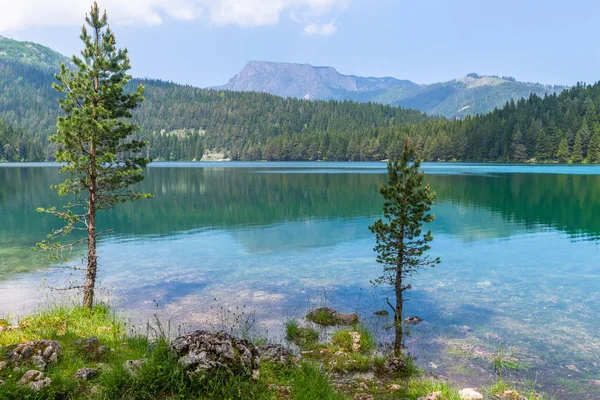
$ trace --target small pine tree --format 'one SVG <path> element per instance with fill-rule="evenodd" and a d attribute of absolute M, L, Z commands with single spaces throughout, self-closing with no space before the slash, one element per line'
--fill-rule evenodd
<path fill-rule="evenodd" d="M 384 199 L 383 213 L 386 223 L 381 218 L 368 228 L 375 234 L 377 243 L 374 249 L 377 254 L 377 262 L 383 265 L 383 274 L 373 282 L 378 285 L 386 283 L 394 287 L 396 298 L 395 306 L 388 302 L 393 311 L 396 330 L 395 352 L 398 357 L 402 346 L 402 329 L 403 293 L 412 287 L 405 282 L 407 277 L 421 269 L 434 266 L 440 262 L 439 258 L 432 258 L 425 254 L 430 248 L 429 243 L 434 239 L 430 231 L 422 233 L 422 225 L 433 222 L 435 216 L 429 212 L 436 196 L 429 186 L 423 184 L 424 173 L 419 171 L 421 161 L 417 157 L 413 148 L 409 146 L 408 139 L 405 140 L 401 159 L 388 162 L 388 183 L 381 186 L 379 190 Z"/>
<path fill-rule="evenodd" d="M 589 144 L 588 153 L 588 158 L 587 158 L 589 163 L 596 163 L 600 161 L 600 135 L 597 131 L 592 137 Z"/>
<path fill-rule="evenodd" d="M 512 154 L 512 158 L 517 161 L 522 162 L 527 159 L 527 149 L 524 143 L 524 137 L 519 126 L 517 124 L 515 131 L 511 147 Z"/>
<path fill-rule="evenodd" d="M 572 154 L 572 159 L 573 163 L 579 163 L 583 162 L 583 153 L 582 138 L 579 133 L 575 136 L 575 137 Z"/>
<path fill-rule="evenodd" d="M 80 38 L 84 44 L 81 58 L 74 56 L 73 61 L 78 70 L 72 72 L 63 64 L 53 87 L 64 96 L 59 102 L 64 114 L 58 118 L 58 132 L 49 139 L 57 145 L 56 160 L 66 164 L 59 170 L 72 176 L 54 187 L 60 195 L 73 195 L 77 197 L 77 201 L 66 206 L 64 211 L 58 211 L 54 208 L 37 210 L 50 213 L 64 220 L 66 225 L 50 234 L 47 239 L 37 244 L 39 249 L 52 251 L 57 258 L 64 249 L 70 250 L 75 243 L 87 242 L 87 262 L 85 282 L 83 286 L 84 306 L 89 308 L 93 305 L 97 266 L 96 246 L 98 237 L 101 233 L 96 230 L 96 211 L 110 208 L 118 203 L 151 196 L 132 191 L 127 187 L 142 180 L 142 168 L 150 161 L 139 155 L 145 143 L 129 138 L 138 128 L 127 121 L 132 116 L 131 112 L 141 102 L 144 89 L 141 85 L 131 93 L 125 93 L 124 87 L 131 78 L 126 72 L 131 68 L 126 50 L 116 49 L 115 36 L 108 25 L 106 11 L 103 15 L 95 2 L 85 20 L 92 31 L 90 35 L 84 25 Z M 84 230 L 88 236 L 73 243 L 62 245 L 59 238 Z"/>
<path fill-rule="evenodd" d="M 556 155 L 557 158 L 560 163 L 566 163 L 569 158 L 570 154 L 569 149 L 568 142 L 566 137 L 563 137 L 560 142 L 558 148 Z"/>

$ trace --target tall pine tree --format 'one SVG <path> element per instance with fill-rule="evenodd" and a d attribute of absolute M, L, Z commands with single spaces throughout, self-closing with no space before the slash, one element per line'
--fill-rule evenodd
<path fill-rule="evenodd" d="M 96 215 L 98 211 L 110 208 L 122 202 L 151 196 L 132 191 L 129 186 L 143 179 L 142 168 L 150 161 L 139 155 L 145 143 L 129 138 L 139 127 L 128 122 L 132 112 L 143 99 L 144 88 L 140 86 L 131 93 L 126 93 L 123 88 L 132 77 L 126 72 L 131 68 L 127 50 L 116 48 L 115 36 L 108 25 L 106 11 L 102 15 L 95 2 L 85 20 L 91 32 L 84 25 L 80 37 L 84 44 L 81 58 L 74 56 L 72 60 L 76 67 L 76 71 L 71 71 L 63 64 L 53 88 L 62 95 L 59 102 L 64 114 L 58 118 L 58 132 L 50 138 L 57 145 L 56 160 L 65 164 L 59 171 L 70 175 L 65 181 L 52 187 L 61 195 L 74 195 L 78 201 L 68 204 L 62 212 L 52 208 L 38 210 L 53 214 L 66 222 L 65 226 L 55 231 L 44 241 L 37 244 L 40 249 L 53 251 L 56 256 L 60 256 L 62 250 L 72 248 L 75 243 L 87 243 L 86 276 L 83 286 L 83 305 L 90 308 L 93 304 L 98 260 L 96 249 L 98 236 L 102 233 L 97 231 Z M 86 237 L 69 244 L 62 244 L 59 238 L 79 231 L 86 231 Z"/>
<path fill-rule="evenodd" d="M 409 146 L 409 140 L 405 139 L 402 155 L 400 159 L 389 161 L 387 183 L 382 185 L 379 190 L 384 199 L 383 214 L 385 221 L 380 219 L 368 228 L 375 234 L 377 243 L 374 249 L 377 253 L 377 262 L 383 265 L 383 274 L 373 282 L 379 284 L 387 283 L 394 288 L 396 300 L 394 304 L 387 301 L 393 311 L 396 334 L 394 349 L 396 357 L 400 355 L 403 335 L 402 324 L 404 297 L 404 292 L 412 287 L 405 282 L 407 278 L 421 269 L 434 266 L 440 262 L 440 258 L 433 258 L 425 254 L 430 248 L 429 243 L 434 239 L 430 230 L 423 234 L 422 225 L 430 223 L 436 218 L 430 211 L 436 195 L 430 188 L 428 184 L 424 186 L 424 173 L 419 171 L 421 160 L 417 157 L 413 148 Z"/>

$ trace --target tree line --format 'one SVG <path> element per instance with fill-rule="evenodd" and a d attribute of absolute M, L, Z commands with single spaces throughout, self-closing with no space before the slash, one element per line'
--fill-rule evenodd
<path fill-rule="evenodd" d="M 502 108 L 487 114 L 456 120 L 430 117 L 418 111 L 374 103 L 357 103 L 349 101 L 311 101 L 279 97 L 263 93 L 246 93 L 209 90 L 157 80 L 135 79 L 126 86 L 129 91 L 141 84 L 145 86 L 145 101 L 134 111 L 133 122 L 141 128 L 133 137 L 148 142 L 144 156 L 156 160 L 199 160 L 208 151 L 217 151 L 234 160 L 289 160 L 371 161 L 397 158 L 401 152 L 403 139 L 409 137 L 419 156 L 426 161 L 524 162 L 597 163 L 600 159 L 600 86 L 579 84 L 568 90 L 543 97 L 536 95 L 517 101 L 511 101 Z M 50 72 L 13 61 L 1 61 L 0 66 L 0 129 L 0 161 L 37 161 L 54 160 L 55 146 L 47 138 L 56 131 L 55 122 L 59 112 L 56 94 L 51 87 L 54 77 Z"/>

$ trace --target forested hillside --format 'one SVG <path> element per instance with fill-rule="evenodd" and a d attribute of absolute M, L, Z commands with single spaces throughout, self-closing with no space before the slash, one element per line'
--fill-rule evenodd
<path fill-rule="evenodd" d="M 560 94 L 548 96 L 544 98 L 534 95 L 527 99 L 508 103 L 504 108 L 483 116 L 469 117 L 463 120 L 432 120 L 415 124 L 411 123 L 398 126 L 379 126 L 351 131 L 329 131 L 299 135 L 282 135 L 270 137 L 264 145 L 250 140 L 240 152 L 234 151 L 231 156 L 246 159 L 289 160 L 299 159 L 310 160 L 320 159 L 335 160 L 377 160 L 395 157 L 400 152 L 403 138 L 409 136 L 424 159 L 428 161 L 469 161 L 484 162 L 488 161 L 507 162 L 598 162 L 600 157 L 600 128 L 598 110 L 600 103 L 600 83 L 589 86 L 580 84 Z"/>
<path fill-rule="evenodd" d="M 377 160 L 395 157 L 399 153 L 404 136 L 409 136 L 425 160 L 548 162 L 598 162 L 600 149 L 599 126 L 600 85 L 578 85 L 557 95 L 551 95 L 543 98 L 536 95 L 509 104 L 489 114 L 457 120 L 430 118 L 420 112 L 376 103 L 365 103 L 287 99 L 263 93 L 208 90 L 161 81 L 144 79 L 131 81 L 130 85 L 144 84 L 146 100 L 134 114 L 134 120 L 141 128 L 137 135 L 150 143 L 147 149 L 148 157 L 159 160 L 199 160 L 207 150 L 220 152 L 235 160 Z M 31 54 L 47 54 L 26 46 L 27 56 L 22 57 L 12 48 L 11 57 L 0 57 L 0 122 L 0 160 L 17 161 L 34 161 L 53 160 L 54 149 L 47 139 L 53 133 L 59 110 L 55 92 L 52 88 L 53 66 L 58 59 L 51 57 L 52 63 L 35 62 Z"/>

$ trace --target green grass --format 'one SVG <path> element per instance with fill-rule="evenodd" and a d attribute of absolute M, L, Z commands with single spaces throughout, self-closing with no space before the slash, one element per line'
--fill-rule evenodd
<path fill-rule="evenodd" d="M 508 371 L 515 371 L 519 370 L 523 367 L 520 362 L 514 358 L 514 354 L 506 355 L 500 346 L 496 355 L 492 358 L 491 363 L 492 368 L 501 376 Z"/>
<path fill-rule="evenodd" d="M 297 320 L 294 319 L 286 321 L 286 338 L 293 343 L 302 348 L 306 348 L 310 347 L 318 342 L 319 337 L 319 333 L 315 329 L 308 327 L 300 327 Z"/>
<path fill-rule="evenodd" d="M 353 353 L 346 357 L 340 357 L 335 359 L 333 363 L 330 364 L 330 369 L 335 372 L 345 373 L 352 372 L 367 372 L 373 370 L 374 367 L 373 358 L 368 355 L 357 353 Z"/>
<path fill-rule="evenodd" d="M 353 342 L 352 332 L 358 332 L 360 336 L 358 343 L 360 345 L 359 352 L 364 353 L 368 353 L 375 349 L 375 341 L 373 336 L 368 329 L 361 325 L 358 325 L 352 328 L 347 328 L 341 329 L 333 333 L 331 340 L 332 344 L 339 347 L 343 351 L 348 353 L 353 352 Z"/>
<path fill-rule="evenodd" d="M 353 399 L 356 392 L 372 394 L 375 399 L 402 399 L 413 400 L 435 391 L 442 391 L 442 400 L 459 400 L 458 392 L 442 381 L 422 378 L 422 372 L 410 358 L 406 358 L 407 368 L 400 373 L 392 376 L 379 374 L 386 358 L 375 355 L 375 341 L 372 334 L 360 325 L 335 331 L 330 343 L 319 343 L 319 332 L 311 328 L 301 327 L 295 319 L 285 322 L 288 339 L 313 352 L 306 353 L 296 366 L 284 366 L 261 362 L 259 379 L 254 381 L 249 376 L 220 373 L 212 373 L 192 378 L 172 356 L 167 338 L 159 327 L 155 334 L 153 347 L 149 336 L 130 334 L 124 320 L 116 316 L 108 307 L 100 305 L 91 309 L 62 307 L 55 307 L 20 320 L 18 330 L 0 333 L 0 355 L 13 346 L 24 341 L 46 339 L 58 341 L 63 350 L 56 364 L 47 366 L 45 375 L 52 379 L 51 385 L 38 393 L 25 386 L 16 384 L 28 367 L 15 370 L 11 366 L 0 371 L 0 379 L 5 382 L 0 388 L 0 400 L 114 399 L 118 400 L 231 399 L 276 400 L 284 393 L 285 398 L 300 400 L 322 399 L 327 400 Z M 375 370 L 378 379 L 357 390 L 356 381 L 336 391 L 328 374 L 348 374 Z M 81 352 L 75 344 L 78 339 L 97 336 L 100 344 L 111 349 L 99 360 Z M 90 381 L 77 381 L 73 374 L 82 367 L 101 369 L 100 375 Z M 496 395 L 512 388 L 499 379 L 486 389 L 486 395 Z M 126 360 L 146 360 L 135 374 L 131 374 L 123 367 Z M 352 352 L 352 332 L 360 332 L 360 350 Z M 537 398 L 532 386 L 522 392 L 527 400 Z M 497 362 L 505 369 L 507 360 L 500 348 Z M 390 390 L 390 384 L 400 384 L 400 390 Z M 335 355 L 338 350 L 347 350 L 341 355 Z"/>
<path fill-rule="evenodd" d="M 440 391 L 442 392 L 441 400 L 462 400 L 457 390 L 453 388 L 447 383 L 442 381 L 430 379 L 416 379 L 410 381 L 408 384 L 408 389 L 406 395 L 406 400 L 413 400 L 433 392 Z"/>
<path fill-rule="evenodd" d="M 0 388 L 0 400 L 36 399 L 125 399 L 129 400 L 156 399 L 248 399 L 269 400 L 278 398 L 278 386 L 290 388 L 291 398 L 302 400 L 317 399 L 336 400 L 345 398 L 334 390 L 322 366 L 306 361 L 300 363 L 298 367 L 284 367 L 262 362 L 259 379 L 255 381 L 248 377 L 221 373 L 213 373 L 191 379 L 172 356 L 165 336 L 159 334 L 154 346 L 149 349 L 150 339 L 146 336 L 128 335 L 126 324 L 105 306 L 97 306 L 91 309 L 56 307 L 21 320 L 19 330 L 0 333 L 0 345 L 2 354 L 13 346 L 24 341 L 44 339 L 57 340 L 63 349 L 57 364 L 47 366 L 45 375 L 53 380 L 51 385 L 38 393 L 25 386 L 16 384 L 28 367 L 14 371 L 11 367 L 0 370 L 0 379 L 6 382 Z M 97 336 L 101 344 L 112 349 L 102 360 L 104 367 L 99 367 L 98 360 L 93 360 L 80 352 L 75 343 L 78 339 Z M 88 382 L 75 380 L 74 373 L 81 367 L 100 368 L 101 372 L 98 377 Z M 128 373 L 124 366 L 125 361 L 145 359 L 140 369 L 133 375 Z M 313 333 L 309 333 L 310 340 L 316 340 Z"/>
<path fill-rule="evenodd" d="M 490 385 L 484 388 L 483 392 L 493 397 L 499 397 L 503 394 L 508 391 L 512 391 L 515 393 L 512 397 L 508 396 L 502 397 L 508 400 L 512 399 L 527 400 L 544 400 L 546 399 L 545 395 L 536 392 L 534 385 L 526 385 L 519 391 L 516 386 L 508 383 L 501 378 L 500 378 L 494 382 Z"/>

